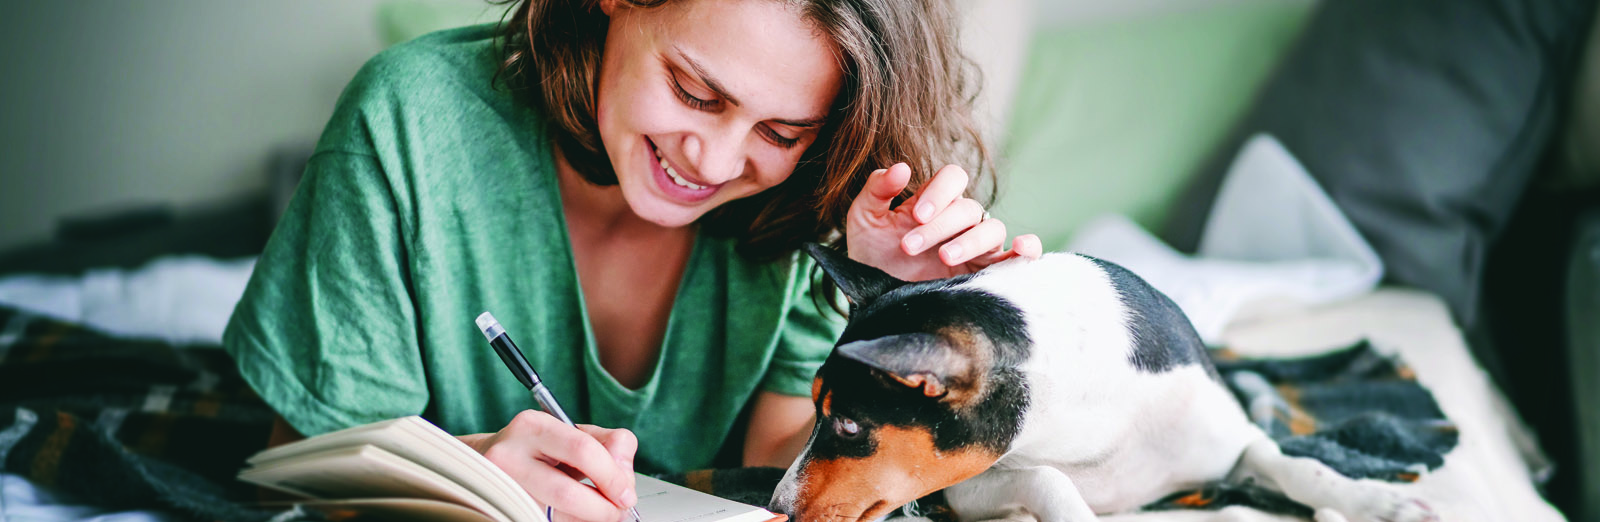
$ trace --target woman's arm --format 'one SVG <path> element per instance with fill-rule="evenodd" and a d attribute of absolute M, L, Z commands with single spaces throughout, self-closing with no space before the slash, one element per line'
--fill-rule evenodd
<path fill-rule="evenodd" d="M 759 466 L 788 468 L 804 448 L 815 422 L 815 406 L 810 398 L 763 391 L 757 396 L 747 432 L 743 456 L 743 466 Z"/>
<path fill-rule="evenodd" d="M 282 416 L 275 413 L 266 448 L 272 448 L 307 438 L 284 420 Z M 264 502 L 293 500 L 299 497 L 276 490 L 260 486 L 257 490 L 258 500 Z"/>
<path fill-rule="evenodd" d="M 290 425 L 279 415 L 275 415 L 268 442 L 266 448 L 271 448 L 307 438 Z"/>

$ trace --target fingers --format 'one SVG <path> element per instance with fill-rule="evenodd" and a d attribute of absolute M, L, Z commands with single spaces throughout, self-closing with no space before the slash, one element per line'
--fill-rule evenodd
<path fill-rule="evenodd" d="M 589 425 L 578 425 L 579 429 L 593 437 L 602 444 L 618 465 L 623 470 L 631 472 L 633 468 L 633 461 L 638 447 L 637 438 L 630 430 L 622 429 L 612 429 Z"/>
<path fill-rule="evenodd" d="M 1028 234 L 1013 238 L 1011 250 L 995 251 L 972 259 L 969 263 L 980 269 L 999 262 L 1018 257 L 1029 259 L 1037 259 L 1042 256 L 1042 245 L 1040 240 L 1036 235 Z"/>
<path fill-rule="evenodd" d="M 901 244 L 903 250 L 909 255 L 914 256 L 919 255 L 928 249 L 940 244 L 961 233 L 978 225 L 983 218 L 984 210 L 981 204 L 969 198 L 962 198 L 945 206 L 939 214 L 926 224 L 913 229 L 902 237 Z M 947 244 L 941 248 L 940 258 L 944 258 L 948 254 L 963 261 L 971 256 L 963 256 L 968 252 L 975 255 L 992 249 L 1000 245 L 1004 238 L 1002 224 L 1002 234 L 980 250 L 970 250 L 980 245 Z"/>
<path fill-rule="evenodd" d="M 602 494 L 619 508 L 632 507 L 636 502 L 636 493 L 633 488 L 634 480 L 632 473 L 624 469 L 602 443 L 591 435 L 567 426 L 557 420 L 557 426 L 546 432 L 545 436 L 552 439 L 545 457 L 572 468 L 595 484 Z M 630 447 L 629 452 L 630 465 L 632 456 Z"/>
<path fill-rule="evenodd" d="M 1041 239 L 1035 234 L 1024 234 L 1013 239 L 1011 251 L 1022 257 L 1029 259 L 1038 259 L 1043 255 L 1042 243 Z"/>
<path fill-rule="evenodd" d="M 969 177 L 965 170 L 955 165 L 947 165 L 936 172 L 932 180 L 919 191 L 912 214 L 919 223 L 927 224 L 934 220 L 950 205 L 963 195 L 969 182 Z M 906 172 L 909 176 L 909 166 Z"/>
<path fill-rule="evenodd" d="M 1006 235 L 1006 227 L 999 219 L 986 219 L 939 247 L 939 259 L 949 267 L 964 263 L 989 253 L 999 252 Z"/>
<path fill-rule="evenodd" d="M 924 235 L 936 244 L 940 241 L 945 241 L 939 248 L 938 256 L 945 265 L 952 266 L 964 263 L 972 263 L 980 268 L 1015 257 L 1038 259 L 1043 253 L 1041 240 L 1034 233 L 1014 237 L 1011 250 L 1002 250 L 1006 236 L 1006 227 L 1001 220 L 988 218 L 983 213 L 981 205 L 969 199 L 962 199 L 951 205 L 948 211 L 937 218 L 930 224 L 912 231 L 906 236 Z M 916 255 L 921 253 L 907 249 L 907 254 Z M 938 238 L 945 237 L 956 236 L 946 241 Z M 969 223 L 981 219 L 975 226 Z M 979 215 L 975 218 L 970 217 L 974 212 Z"/>
<path fill-rule="evenodd" d="M 584 520 L 614 522 L 621 516 L 621 509 L 632 507 L 637 501 L 631 460 L 638 444 L 631 432 L 593 427 L 575 428 L 543 412 L 528 410 L 517 415 L 506 428 L 492 436 L 484 455 L 515 478 L 536 499 L 569 516 Z M 587 477 L 596 487 L 590 487 L 577 481 Z"/>
<path fill-rule="evenodd" d="M 1038 236 L 1022 235 L 1012 241 L 1012 250 L 1004 250 L 1007 234 L 1004 222 L 988 219 L 982 204 L 964 195 L 972 179 L 960 166 L 948 165 L 940 169 L 897 207 L 890 208 L 907 187 L 912 174 L 908 164 L 898 163 L 870 174 L 861 192 L 852 203 L 846 225 L 852 259 L 871 264 L 908 280 L 920 280 L 969 272 L 1012 257 L 1038 258 L 1043 254 Z M 903 254 L 893 252 L 896 241 Z M 935 251 L 933 256 L 923 256 L 931 250 Z"/>
<path fill-rule="evenodd" d="M 606 499 L 595 489 L 577 481 L 556 467 L 544 462 L 535 460 L 512 476 L 523 484 L 540 484 L 538 488 L 528 489 L 529 494 L 538 502 L 567 517 L 590 522 L 614 522 L 621 518 L 621 510 Z"/>
<path fill-rule="evenodd" d="M 911 178 L 911 169 L 906 163 L 897 163 L 889 168 L 877 170 L 870 174 L 862 190 L 852 203 L 850 213 L 867 212 L 878 214 L 889 212 L 893 199 L 899 195 L 905 189 Z"/>

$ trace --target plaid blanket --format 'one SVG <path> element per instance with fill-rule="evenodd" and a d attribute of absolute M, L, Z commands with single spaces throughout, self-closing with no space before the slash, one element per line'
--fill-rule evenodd
<path fill-rule="evenodd" d="M 182 347 L 157 342 L 116 339 L 70 324 L 0 307 L 0 463 L 5 471 L 25 476 L 36 484 L 112 509 L 164 509 L 206 520 L 266 520 L 275 513 L 249 508 L 243 501 L 254 500 L 254 487 L 233 480 L 245 458 L 264 447 L 274 414 L 239 376 L 229 355 L 216 347 Z"/>
<path fill-rule="evenodd" d="M 1240 401 L 1250 418 L 1278 443 L 1285 455 L 1316 458 L 1347 477 L 1410 482 L 1443 464 L 1443 457 L 1458 443 L 1457 427 L 1444 416 L 1429 391 L 1416 382 L 1415 373 L 1397 358 L 1378 354 L 1366 340 L 1347 348 L 1305 358 L 1281 359 L 1243 359 L 1226 349 L 1214 350 L 1211 355 L 1221 377 Z M 1146 510 L 1210 508 L 1232 505 L 1245 505 L 1269 512 L 1310 518 L 1312 511 L 1274 491 L 1252 483 L 1215 482 L 1195 491 L 1179 492 L 1148 506 Z"/>
<path fill-rule="evenodd" d="M 38 485 L 111 509 L 159 509 L 201 520 L 258 522 L 316 519 L 314 512 L 274 512 L 254 507 L 255 488 L 234 479 L 245 458 L 264 447 L 273 414 L 241 378 L 227 354 L 214 346 L 175 346 L 163 343 L 112 338 L 81 327 L 0 307 L 0 469 L 27 477 Z M 1287 360 L 1245 360 L 1221 350 L 1214 355 L 1220 372 L 1255 421 L 1279 441 L 1287 454 L 1316 457 L 1347 476 L 1412 481 L 1421 471 L 1437 467 L 1456 442 L 1456 431 L 1408 368 L 1362 344 L 1311 358 Z M 1256 484 L 1219 483 L 1172 495 L 1146 509 L 1214 509 L 1230 505 L 1246 505 L 1277 513 L 1309 515 L 1310 510 Z M 763 505 L 784 473 L 777 468 L 694 471 L 660 478 L 745 503 Z M 955 519 L 937 492 L 900 511 L 941 521 Z"/>

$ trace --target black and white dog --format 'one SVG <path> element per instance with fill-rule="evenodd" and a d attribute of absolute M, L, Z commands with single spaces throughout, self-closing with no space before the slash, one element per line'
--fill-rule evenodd
<path fill-rule="evenodd" d="M 807 447 L 786 474 L 771 500 L 771 508 L 802 521 L 875 520 L 926 494 L 942 489 L 960 520 L 1094 521 L 1098 515 L 1131 511 L 1170 494 L 1227 478 L 1254 477 L 1315 510 L 1317 521 L 1437 521 L 1430 507 L 1379 482 L 1349 479 L 1313 459 L 1288 457 L 1253 423 L 1219 379 L 1192 325 L 1173 302 L 1125 268 L 1086 256 L 1061 253 L 1002 263 L 974 275 L 909 284 L 824 247 L 809 244 L 806 248 L 852 302 L 848 326 L 812 384 L 817 421 Z"/>

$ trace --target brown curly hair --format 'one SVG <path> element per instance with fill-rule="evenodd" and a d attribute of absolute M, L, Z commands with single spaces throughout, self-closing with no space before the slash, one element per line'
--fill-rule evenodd
<path fill-rule="evenodd" d="M 826 124 L 787 180 L 772 188 L 714 209 L 700 220 L 709 233 L 735 238 L 740 254 L 753 259 L 773 259 L 797 250 L 803 242 L 841 242 L 847 209 L 873 170 L 904 161 L 912 167 L 913 178 L 902 198 L 908 197 L 946 163 L 961 165 L 979 182 L 969 184 L 969 198 L 981 193 L 992 199 L 994 184 L 993 168 L 971 110 L 977 91 L 977 69 L 958 49 L 955 11 L 947 0 L 767 0 L 787 2 L 837 46 L 844 66 L 843 82 Z M 500 33 L 503 62 L 497 78 L 548 117 L 554 141 L 569 164 L 588 181 L 605 186 L 618 183 L 599 134 L 596 116 L 596 88 L 608 22 L 596 0 L 520 0 L 508 10 Z M 636 8 L 658 8 L 671 0 L 620 0 Z"/>

